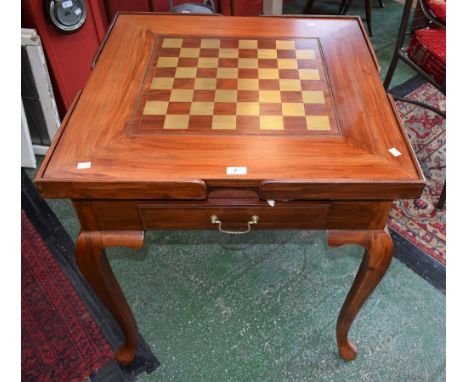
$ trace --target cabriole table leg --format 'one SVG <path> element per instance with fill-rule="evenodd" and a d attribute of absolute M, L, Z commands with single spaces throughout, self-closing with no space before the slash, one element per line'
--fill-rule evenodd
<path fill-rule="evenodd" d="M 378 284 L 386 272 L 391 262 L 393 251 L 393 245 L 391 237 L 387 229 L 382 230 L 369 230 L 365 231 L 353 230 L 331 230 L 327 231 L 328 244 L 331 246 L 340 246 L 346 244 L 355 244 L 360 245 L 366 248 L 362 261 L 351 288 L 346 298 L 339 315 L 336 327 L 338 349 L 340 356 L 344 359 L 349 361 L 354 359 L 357 354 L 357 349 L 355 345 L 347 339 L 348 332 L 353 322 L 361 307 Z"/>
<path fill-rule="evenodd" d="M 77 241 L 75 254 L 78 265 L 82 273 L 92 287 L 95 292 L 113 315 L 120 326 L 126 340 L 116 354 L 116 359 L 120 364 L 125 365 L 132 363 L 137 349 L 137 326 L 132 312 L 110 266 L 104 248 L 116 246 L 125 246 L 135 248 L 139 248 L 143 245 L 144 235 L 144 231 L 81 231 Z"/>

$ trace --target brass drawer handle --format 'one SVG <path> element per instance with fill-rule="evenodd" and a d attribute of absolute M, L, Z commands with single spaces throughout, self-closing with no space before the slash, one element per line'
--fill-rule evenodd
<path fill-rule="evenodd" d="M 256 215 L 251 216 L 251 220 L 247 222 L 247 230 L 243 231 L 234 231 L 224 230 L 222 227 L 222 223 L 216 215 L 211 215 L 210 219 L 212 224 L 218 224 L 218 230 L 223 233 L 230 234 L 245 234 L 251 231 L 251 225 L 257 224 L 260 218 Z"/>

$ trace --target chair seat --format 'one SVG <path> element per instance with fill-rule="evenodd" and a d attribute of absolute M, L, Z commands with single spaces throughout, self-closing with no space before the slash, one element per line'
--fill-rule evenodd
<path fill-rule="evenodd" d="M 446 29 L 420 29 L 415 32 L 408 47 L 408 55 L 421 69 L 432 77 L 438 84 L 442 85 L 445 83 L 446 63 Z"/>
<path fill-rule="evenodd" d="M 425 0 L 425 2 L 428 7 L 435 17 L 440 20 L 445 24 L 446 22 L 446 1 L 444 0 Z"/>
<path fill-rule="evenodd" d="M 200 4 L 185 3 L 175 6 L 169 10 L 169 12 L 174 13 L 185 13 L 204 14 L 210 14 L 214 13 L 210 6 Z"/>

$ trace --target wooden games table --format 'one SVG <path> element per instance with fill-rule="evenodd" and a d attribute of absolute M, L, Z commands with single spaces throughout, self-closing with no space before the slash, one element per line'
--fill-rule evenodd
<path fill-rule="evenodd" d="M 104 44 L 96 66 L 87 84 L 70 109 L 34 182 L 44 198 L 71 198 L 82 227 L 76 245 L 76 258 L 82 273 L 121 326 L 126 341 L 115 356 L 121 364 L 132 363 L 137 345 L 137 327 L 132 313 L 106 258 L 105 248 L 113 246 L 142 247 L 145 230 L 166 229 L 216 229 L 230 233 L 242 233 L 258 229 L 326 229 L 329 246 L 356 243 L 366 248 L 364 258 L 338 318 L 337 337 L 339 353 L 346 361 L 356 358 L 356 348 L 347 338 L 348 331 L 360 308 L 386 272 L 392 257 L 392 241 L 385 226 L 393 199 L 419 197 L 425 182 L 393 102 L 381 85 L 378 63 L 358 17 L 263 17 L 257 18 L 146 14 L 129 14 L 118 16 Z"/>

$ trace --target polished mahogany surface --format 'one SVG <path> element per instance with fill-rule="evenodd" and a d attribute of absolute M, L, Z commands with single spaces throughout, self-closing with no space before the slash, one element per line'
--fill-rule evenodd
<path fill-rule="evenodd" d="M 358 17 L 271 17 L 251 18 L 145 14 L 120 14 L 108 36 L 90 80 L 69 111 L 36 178 L 36 185 L 44 197 L 71 198 L 81 225 L 75 255 L 81 271 L 121 327 L 126 340 L 115 356 L 121 364 L 131 363 L 135 357 L 137 332 L 136 322 L 107 260 L 104 249 L 114 246 L 141 247 L 146 229 L 214 229 L 235 234 L 246 233 L 253 229 L 326 229 L 330 246 L 354 243 L 367 248 L 361 265 L 338 318 L 336 331 L 339 355 L 348 361 L 356 357 L 356 347 L 348 338 L 348 332 L 360 308 L 384 275 L 392 259 L 392 240 L 385 227 L 393 199 L 418 197 L 424 186 L 424 179 L 392 100 L 385 92 L 380 81 L 378 63 Z"/>
<path fill-rule="evenodd" d="M 418 196 L 424 185 L 423 177 L 393 105 L 382 87 L 375 58 L 357 17 L 324 18 L 224 17 L 136 14 L 121 14 L 116 20 L 90 79 L 63 125 L 36 179 L 36 184 L 44 196 L 70 198 L 205 199 L 210 188 L 217 187 L 254 187 L 261 197 L 291 199 L 388 199 Z M 284 121 L 276 125 L 284 133 L 278 134 L 277 129 L 259 128 L 253 133 L 245 134 L 240 127 L 221 132 L 212 126 L 215 114 L 189 117 L 196 122 L 181 129 L 177 121 L 172 132 L 163 125 L 151 126 L 151 116 L 145 115 L 141 99 L 151 93 L 150 84 L 158 83 L 157 58 L 161 51 L 165 36 L 170 40 L 165 55 L 190 55 L 182 61 L 182 69 L 188 65 L 191 78 L 178 82 L 181 87 L 192 85 L 198 74 L 202 39 L 219 41 L 220 45 L 230 45 L 225 41 L 237 41 L 236 52 L 227 46 L 219 59 L 228 68 L 251 65 L 249 79 L 256 81 L 255 74 L 271 81 L 280 80 L 281 70 L 297 70 L 291 59 L 279 63 L 280 50 L 266 49 L 261 53 L 259 45 L 275 44 L 282 40 L 295 43 L 286 54 L 296 55 L 302 41 L 314 41 L 315 62 L 302 62 L 300 57 L 295 58 L 299 65 L 319 65 L 320 87 L 313 90 L 323 91 L 326 107 L 313 105 L 330 123 L 319 129 L 310 129 L 303 123 L 303 134 L 287 133 L 288 117 L 298 118 L 295 106 L 275 115 Z M 283 109 L 289 95 L 283 91 L 303 92 L 308 89 L 268 89 L 260 85 L 252 91 L 276 90 L 277 101 L 266 98 L 247 101 L 258 104 L 256 118 L 261 118 L 265 103 L 281 103 Z M 215 88 L 198 90 L 233 90 L 218 87 L 221 79 L 239 86 L 240 75 L 224 78 L 211 74 L 216 82 Z M 239 45 L 241 41 L 257 41 L 255 52 Z M 135 118 L 146 118 L 146 128 L 142 131 L 135 128 Z M 227 167 L 245 167 L 245 174 L 227 174 Z M 254 54 L 255 63 L 240 60 L 245 54 Z M 247 100 L 238 95 L 228 102 L 240 104 Z M 195 44 L 200 47 L 190 47 L 182 53 L 183 44 Z M 238 121 L 247 116 L 234 112 L 234 118 Z M 169 46 L 179 38 L 181 46 Z M 146 111 L 159 113 L 158 107 Z M 174 87 L 162 81 L 160 86 Z M 184 97 L 172 101 L 184 103 Z M 241 106 L 235 105 L 237 110 L 247 110 Z M 208 99 L 216 108 L 216 100 Z M 191 112 L 184 110 L 188 119 Z M 193 98 L 186 102 L 193 105 Z"/>

